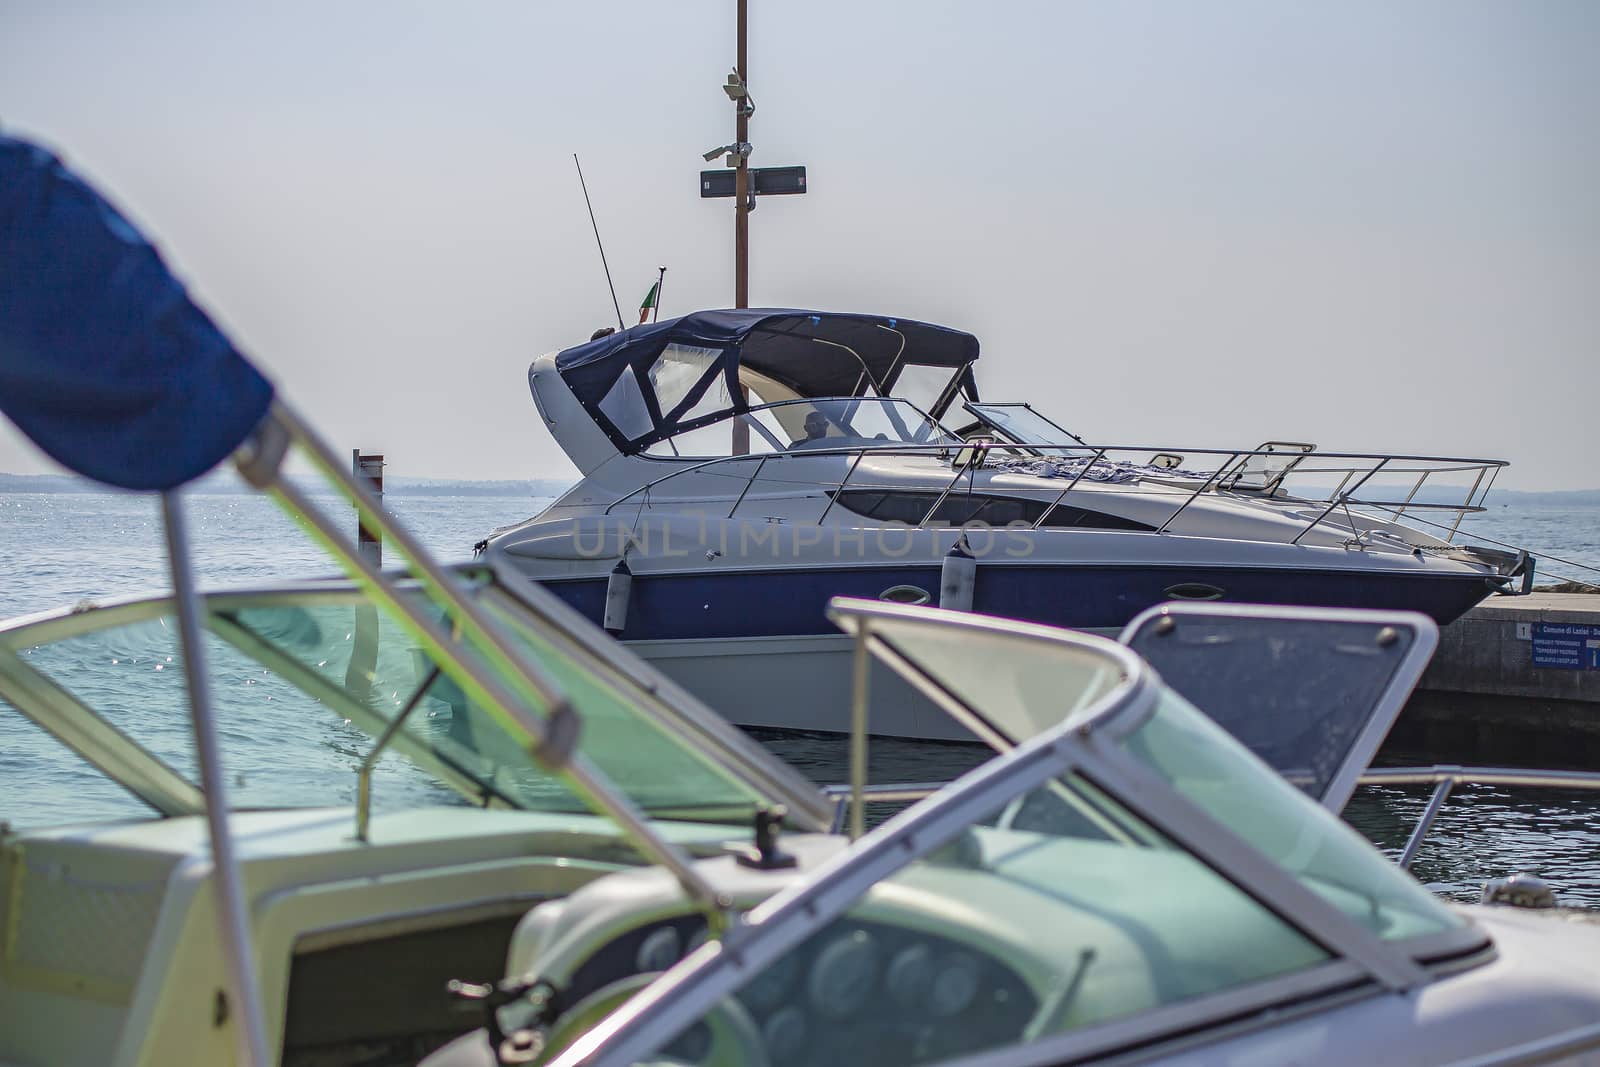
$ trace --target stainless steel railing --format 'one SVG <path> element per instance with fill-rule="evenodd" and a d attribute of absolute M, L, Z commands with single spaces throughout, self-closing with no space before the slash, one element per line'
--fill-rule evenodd
<path fill-rule="evenodd" d="M 888 803 L 911 804 L 931 796 L 942 787 L 942 783 L 904 783 L 888 785 L 867 785 L 860 792 L 865 803 Z M 830 832 L 838 834 L 844 832 L 849 818 L 853 793 L 851 784 L 823 786 L 823 794 L 835 802 L 835 810 Z"/>
<path fill-rule="evenodd" d="M 666 482 L 709 470 L 743 479 L 725 517 L 733 518 L 764 473 L 775 466 L 835 456 L 849 459 L 841 476 L 817 480 L 815 463 L 806 464 L 807 483 L 820 485 L 827 500 L 815 522 L 823 523 L 845 489 L 914 491 L 934 493 L 934 500 L 916 526 L 932 526 L 946 500 L 966 482 L 968 491 L 975 490 L 980 469 L 996 470 L 995 458 L 1020 464 L 1064 464 L 1051 475 L 1069 479 L 1061 490 L 1005 486 L 1001 495 L 1045 504 L 1029 527 L 1038 530 L 1084 481 L 1103 482 L 1130 473 L 1143 493 L 1169 493 L 1180 499 L 1155 532 L 1164 534 L 1205 492 L 1232 492 L 1289 501 L 1318 511 L 1313 517 L 1299 516 L 1301 527 L 1290 543 L 1299 543 L 1311 529 L 1327 524 L 1358 541 L 1412 511 L 1441 511 L 1455 518 L 1441 539 L 1452 544 L 1465 514 L 1484 511 L 1483 502 L 1506 460 L 1373 453 L 1287 452 L 1270 449 L 1188 449 L 1141 445 L 1028 444 L 1025 452 L 1002 443 L 946 445 L 862 445 L 712 458 L 688 462 L 663 458 L 675 467 L 618 498 L 605 508 L 603 515 L 637 498 L 640 513 L 650 506 L 651 492 Z M 861 483 L 856 476 L 865 458 L 918 457 L 947 461 L 956 456 L 947 479 L 931 480 L 925 485 Z M 1210 470 L 1167 472 L 1133 460 L 1158 454 L 1207 457 Z M 1440 486 L 1443 478 L 1470 480 L 1470 485 L 1448 484 L 1451 500 L 1418 499 L 1429 485 Z M 1375 484 L 1394 497 L 1361 495 L 1364 488 Z M 1290 495 L 1286 484 L 1292 477 L 1301 491 Z M 1250 471 L 1252 459 L 1273 465 Z M 1260 475 L 1259 483 L 1245 482 L 1246 475 Z"/>
<path fill-rule="evenodd" d="M 1465 784 L 1588 790 L 1600 791 L 1600 773 L 1443 765 L 1427 767 L 1371 768 L 1359 779 L 1363 785 L 1435 785 L 1434 791 L 1404 847 L 1398 861 L 1402 868 L 1408 869 L 1456 784 Z"/>
<path fill-rule="evenodd" d="M 1370 768 L 1358 779 L 1361 785 L 1386 786 L 1431 785 L 1436 787 L 1396 861 L 1404 869 L 1408 870 L 1456 785 L 1495 785 L 1525 788 L 1549 788 L 1600 791 L 1600 772 L 1565 771 L 1454 765 L 1433 765 L 1412 767 Z M 941 783 L 901 783 L 865 787 L 861 794 L 865 803 L 913 803 L 931 795 L 941 788 Z M 824 792 L 836 805 L 832 828 L 834 833 L 843 832 L 848 814 L 852 788 L 847 785 L 826 786 Z"/>

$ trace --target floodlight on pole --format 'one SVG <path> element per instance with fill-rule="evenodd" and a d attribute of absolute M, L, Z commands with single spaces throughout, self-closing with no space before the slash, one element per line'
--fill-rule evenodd
<path fill-rule="evenodd" d="M 738 167 L 741 161 L 748 158 L 753 151 L 753 145 L 748 142 L 738 142 L 714 148 L 702 154 L 706 161 L 711 161 L 720 155 L 727 154 L 726 165 L 730 167 Z"/>

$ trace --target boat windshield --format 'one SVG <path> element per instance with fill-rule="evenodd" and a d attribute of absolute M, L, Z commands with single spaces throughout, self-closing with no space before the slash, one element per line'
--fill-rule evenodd
<path fill-rule="evenodd" d="M 341 583 L 310 584 L 292 589 L 216 594 L 207 597 L 207 669 L 235 808 L 348 806 L 356 798 L 356 771 L 386 730 L 395 730 L 373 774 L 375 811 L 458 804 L 565 813 L 589 812 L 587 804 L 532 756 L 531 738 L 443 673 L 439 660 L 359 590 Z M 89 716 L 119 731 L 129 767 L 153 760 L 198 789 L 178 628 L 169 600 L 148 600 L 54 618 L 0 635 L 14 656 L 0 656 L 0 689 L 20 705 L 23 691 L 51 696 L 28 717 Z M 715 745 L 662 712 L 643 687 L 611 669 L 570 634 L 535 624 L 485 570 L 476 576 L 474 594 L 514 637 L 527 657 L 562 686 L 581 722 L 576 748 L 648 814 L 658 818 L 745 824 L 757 806 L 791 802 L 725 766 Z M 413 586 L 409 594 L 449 631 L 449 620 Z"/>
<path fill-rule="evenodd" d="M 685 1055 L 710 1040 L 731 1045 L 747 1033 L 767 1062 L 869 1067 L 884 1063 L 934 1063 L 1060 1035 L 1316 968 L 1334 958 L 1330 952 L 1089 781 L 1070 772 L 1000 804 L 929 853 L 869 887 L 831 917 L 805 931 L 785 930 L 790 947 L 756 967 L 746 967 L 732 993 L 680 1015 L 683 1024 L 656 1052 L 634 1062 L 719 1062 Z M 776 911 L 752 914 L 756 937 L 779 935 Z M 756 1062 L 750 1050 L 741 1048 L 723 1062 Z"/>
<path fill-rule="evenodd" d="M 918 446 L 943 446 L 960 443 L 935 420 L 906 400 L 874 398 L 827 398 L 782 401 L 751 408 L 748 412 L 728 415 L 711 423 L 675 435 L 650 446 L 644 454 L 656 457 L 715 458 L 734 454 L 734 435 L 741 427 L 749 442 L 746 454 L 766 454 L 823 449 L 849 449 Z"/>
<path fill-rule="evenodd" d="M 986 425 L 1014 443 L 1025 446 L 1062 445 L 1084 445 L 1083 440 L 1039 413 L 1024 403 L 971 403 L 966 407 Z"/>
<path fill-rule="evenodd" d="M 555 1065 L 652 1062 L 744 1062 L 858 1064 L 944 1062 L 995 1048 L 1059 1038 L 1121 1020 L 1130 1025 L 1082 1040 L 1138 1039 L 1224 1020 L 1323 990 L 1346 989 L 1378 960 L 1436 953 L 1452 932 L 1482 943 L 1469 926 L 1350 829 L 1267 768 L 1150 672 L 1106 688 L 1100 678 L 1128 665 L 1090 637 L 1058 637 L 1053 651 L 1042 634 L 1022 635 L 1011 652 L 986 640 L 967 650 L 996 680 L 1012 677 L 1042 650 L 1058 660 L 1067 645 L 1108 660 L 1105 673 L 1086 672 L 1053 695 L 1030 683 L 1007 690 L 1009 700 L 1071 706 L 1084 683 L 1103 695 L 1025 746 L 987 764 L 881 827 L 837 862 L 751 911 L 737 954 L 708 949 L 684 959 L 661 994 L 629 1003 L 597 1049 L 574 1046 Z M 899 667 L 908 662 L 910 628 L 898 628 L 873 646 Z M 1225 836 L 1230 829 L 1272 862 L 1264 867 Z M 955 697 L 973 691 L 962 677 L 939 675 Z M 945 623 L 949 630 L 985 633 L 985 623 Z M 1291 892 L 1293 878 L 1315 894 Z"/>
<path fill-rule="evenodd" d="M 1213 818 L 1291 872 L 1312 891 L 1384 940 L 1403 940 L 1461 927 L 1465 921 L 1385 857 L 1355 830 L 1263 764 L 1178 693 L 1164 688 L 1153 714 L 1122 742 L 1126 751 Z"/>
<path fill-rule="evenodd" d="M 1122 740 L 1126 751 L 1198 807 L 1289 870 L 1312 890 L 1384 938 L 1403 939 L 1457 927 L 1460 920 L 1341 820 L 1255 756 L 1213 720 L 1164 683 L 1154 713 Z M 834 617 L 849 633 L 870 626 L 869 648 L 921 685 L 982 738 L 995 731 L 1006 741 L 1019 741 L 1078 725 L 1115 678 L 1114 666 L 1066 635 L 1040 627 L 978 619 L 953 624 L 948 616 L 912 607 L 868 605 L 866 619 L 848 602 L 835 605 Z M 1381 648 L 1370 640 L 1357 658 L 1346 651 L 1357 642 L 1350 630 L 1379 628 L 1368 619 L 1340 630 L 1345 674 L 1384 668 L 1376 653 L 1402 654 L 1409 638 Z M 1213 654 L 1210 669 L 1246 684 L 1283 685 L 1280 681 Z M 1185 617 L 1179 628 L 1197 630 L 1194 640 L 1243 647 L 1239 627 L 1206 629 L 1202 621 Z M 1303 626 L 1288 632 L 1308 645 L 1316 643 Z M 1214 712 L 1226 721 L 1236 716 L 1220 700 Z M 1304 672 L 1313 658 L 1303 654 L 1293 664 Z M 1314 625 L 1325 637 L 1334 626 L 1324 619 Z M 1263 624 L 1248 618 L 1240 621 L 1247 626 Z M 1043 818 L 1043 800 L 1034 806 Z M 1332 687 L 1331 673 L 1321 684 Z"/>

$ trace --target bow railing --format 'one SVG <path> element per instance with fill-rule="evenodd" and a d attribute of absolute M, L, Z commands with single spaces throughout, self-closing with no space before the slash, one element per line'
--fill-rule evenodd
<path fill-rule="evenodd" d="M 1273 442 L 1256 449 L 1200 449 L 1142 445 L 1029 444 L 1024 448 L 982 438 L 967 442 L 925 445 L 872 443 L 703 459 L 660 458 L 673 467 L 608 504 L 604 515 L 635 502 L 640 514 L 653 506 L 652 497 L 667 482 L 687 483 L 696 474 L 728 475 L 734 481 L 709 493 L 703 483 L 681 496 L 707 506 L 728 499 L 725 517 L 731 519 L 751 502 L 767 498 L 760 485 L 791 499 L 798 484 L 817 489 L 821 502 L 815 523 L 824 523 L 837 506 L 850 513 L 844 494 L 899 493 L 927 505 L 896 520 L 911 526 L 961 526 L 962 496 L 998 497 L 1031 505 L 1023 519 L 1029 529 L 1072 524 L 1050 521 L 1072 507 L 1072 494 L 1087 484 L 1127 486 L 1143 497 L 1171 497 L 1171 509 L 1149 525 L 1155 533 L 1182 532 L 1192 536 L 1224 536 L 1174 527 L 1207 494 L 1227 494 L 1280 503 L 1279 514 L 1299 523 L 1290 543 L 1298 543 L 1312 530 L 1323 526 L 1341 532 L 1355 548 L 1382 543 L 1406 550 L 1434 548 L 1438 540 L 1453 545 L 1465 515 L 1485 511 L 1484 501 L 1506 460 L 1382 453 L 1321 452 L 1308 445 Z M 1395 523 L 1410 515 L 1439 532 L 1437 536 L 1409 540 Z M 927 460 L 905 466 L 891 482 L 880 475 L 882 459 Z M 1062 482 L 1060 486 L 995 479 L 1005 474 L 1029 475 L 1036 481 Z M 838 460 L 823 478 L 826 459 Z"/>

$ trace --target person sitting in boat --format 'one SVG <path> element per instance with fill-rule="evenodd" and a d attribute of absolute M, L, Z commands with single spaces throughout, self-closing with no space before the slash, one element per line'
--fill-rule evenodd
<path fill-rule="evenodd" d="M 819 410 L 813 410 L 806 415 L 804 422 L 805 437 L 792 442 L 791 449 L 827 447 L 826 439 L 829 427 L 829 422 L 826 416 Z"/>

